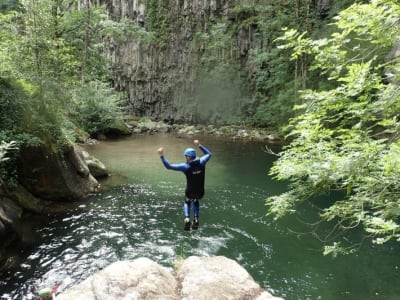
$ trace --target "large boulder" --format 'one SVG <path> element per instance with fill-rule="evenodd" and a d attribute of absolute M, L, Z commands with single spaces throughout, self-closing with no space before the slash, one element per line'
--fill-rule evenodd
<path fill-rule="evenodd" d="M 80 199 L 90 193 L 95 191 L 98 186 L 98 182 L 90 173 L 89 169 L 80 152 L 75 146 L 69 145 L 62 149 L 58 149 L 54 147 L 46 145 L 30 147 L 25 146 L 20 149 L 20 153 L 18 161 L 18 180 L 26 189 L 36 197 L 44 200 L 59 201 L 68 201 Z"/>
<path fill-rule="evenodd" d="M 210 257 L 200 257 L 192 256 L 185 260 L 178 271 L 178 279 L 181 289 L 180 293 L 181 299 L 191 300 L 204 299 L 256 299 L 260 300 L 265 299 L 277 299 L 259 286 L 253 279 L 248 272 L 235 261 L 222 256 Z"/>
<path fill-rule="evenodd" d="M 6 247 L 10 246 L 17 239 L 24 240 L 24 235 L 21 230 L 21 216 L 25 210 L 40 214 L 54 213 L 67 211 L 73 207 L 72 200 L 78 200 L 97 189 L 99 185 L 94 176 L 102 177 L 108 174 L 103 164 L 99 161 L 85 153 L 75 145 L 69 144 L 63 149 L 58 149 L 50 145 L 32 146 L 21 147 L 17 165 L 18 184 L 8 186 L 4 185 L 0 186 L 0 238 L 2 242 L 0 246 L 0 272 L 13 265 L 13 259 L 5 254 Z"/>
<path fill-rule="evenodd" d="M 20 220 L 22 213 L 22 209 L 17 205 L 10 199 L 6 197 L 0 196 L 0 237 L 4 244 L 6 244 L 6 237 L 13 233 L 18 233 L 20 225 Z"/>
<path fill-rule="evenodd" d="M 17 185 L 11 189 L 8 189 L 6 193 L 9 197 L 13 199 L 13 202 L 21 208 L 25 210 L 40 214 L 49 214 L 63 212 L 67 211 L 73 208 L 73 203 L 65 202 L 59 202 L 47 200 L 43 200 L 40 198 L 36 197 L 29 191 L 21 185 Z M 0 197 L 0 203 L 2 200 Z"/>
<path fill-rule="evenodd" d="M 110 175 L 108 170 L 104 164 L 100 160 L 95 157 L 91 155 L 86 151 L 85 150 L 81 150 L 81 155 L 88 167 L 91 175 L 97 179 L 98 179 L 109 176 Z"/>
<path fill-rule="evenodd" d="M 182 262 L 175 273 L 147 258 L 139 258 L 131 262 L 125 261 L 116 262 L 88 278 L 81 283 L 69 289 L 57 296 L 57 300 L 81 300 L 142 299 L 183 299 L 188 300 L 193 299 L 255 299 L 259 300 L 268 299 L 282 299 L 273 296 L 258 285 L 244 268 L 234 261 L 223 256 L 211 257 L 198 257 L 192 256 Z"/>
<path fill-rule="evenodd" d="M 125 261 L 115 262 L 101 271 L 88 278 L 78 285 L 57 296 L 57 300 L 69 300 L 73 299 L 78 300 L 90 300 L 133 299 L 179 299 L 176 294 L 177 281 L 171 273 L 165 268 L 146 258 L 139 258 L 131 262 Z"/>

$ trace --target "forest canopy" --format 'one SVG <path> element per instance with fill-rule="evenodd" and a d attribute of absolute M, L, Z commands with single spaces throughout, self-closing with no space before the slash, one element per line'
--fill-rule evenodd
<path fill-rule="evenodd" d="M 333 88 L 323 89 L 302 89 L 301 94 L 304 104 L 295 106 L 298 114 L 287 127 L 287 137 L 293 140 L 282 152 L 270 172 L 276 179 L 288 181 L 290 185 L 288 191 L 280 195 L 268 197 L 266 203 L 270 214 L 280 218 L 288 214 L 299 213 L 299 207 L 305 203 L 311 203 L 310 209 L 318 208 L 319 220 L 310 225 L 310 232 L 319 237 L 325 246 L 324 254 L 348 253 L 357 249 L 364 239 L 370 239 L 378 245 L 390 241 L 400 241 L 400 139 L 400 117 L 399 59 L 387 56 L 394 48 L 400 36 L 400 6 L 397 1 L 383 0 L 374 0 L 367 4 L 354 4 L 336 17 L 332 26 L 335 30 L 328 38 L 314 39 L 307 37 L 307 33 L 287 28 L 285 35 L 280 38 L 281 47 L 292 51 L 292 59 L 297 60 L 301 56 L 306 55 L 312 58 L 311 70 L 318 71 L 333 84 Z M 347 233 L 361 228 L 365 234 L 357 241 L 345 238 Z M 330 203 L 321 200 L 320 194 L 339 194 L 339 200 Z M 321 223 L 330 224 L 330 229 L 319 229 Z"/>
<path fill-rule="evenodd" d="M 18 140 L 23 143 L 30 142 L 20 136 L 28 134 L 39 137 L 43 142 L 64 143 L 65 137 L 73 142 L 82 137 L 82 129 L 91 135 L 104 131 L 109 126 L 121 122 L 122 115 L 120 104 L 123 95 L 115 91 L 110 85 L 111 75 L 111 64 L 104 47 L 106 39 L 120 37 L 122 32 L 130 31 L 129 24 L 122 21 L 117 23 L 109 20 L 103 6 L 85 5 L 79 5 L 78 1 L 26 0 L 17 1 L 9 0 L 0 7 L 0 62 L 1 69 L 0 82 L 2 89 L 0 93 L 0 104 L 4 113 L 0 119 L 0 138 L 5 141 Z M 86 108 L 91 97 L 97 100 L 89 102 L 90 110 Z"/>

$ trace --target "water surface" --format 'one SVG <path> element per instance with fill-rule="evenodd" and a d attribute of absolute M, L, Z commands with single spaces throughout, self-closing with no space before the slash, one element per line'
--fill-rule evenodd
<path fill-rule="evenodd" d="M 292 234 L 302 226 L 297 219 L 289 217 L 277 222 L 266 216 L 265 197 L 285 190 L 285 184 L 273 181 L 266 175 L 275 157 L 265 153 L 263 143 L 232 141 L 208 137 L 200 137 L 200 141 L 212 151 L 213 156 L 207 165 L 206 186 L 206 196 L 201 200 L 200 227 L 199 231 L 187 232 L 183 231 L 183 209 L 184 177 L 183 173 L 166 170 L 161 163 L 156 151 L 160 145 L 164 147 L 165 154 L 171 162 L 183 162 L 183 150 L 192 145 L 192 139 L 159 134 L 155 135 L 138 135 L 85 147 L 88 151 L 104 162 L 112 172 L 112 176 L 103 182 L 100 192 L 77 204 L 73 211 L 55 216 L 30 216 L 26 227 L 32 230 L 30 238 L 16 250 L 16 267 L 0 278 L 0 299 L 35 299 L 36 290 L 44 287 L 58 285 L 66 288 L 81 281 L 97 271 L 118 260 L 130 260 L 145 256 L 172 270 L 177 260 L 192 255 L 222 255 L 235 260 L 245 267 L 257 282 L 272 293 L 287 299 L 398 299 L 400 294 L 399 277 L 399 248 L 396 244 L 380 247 L 364 245 L 358 254 L 334 259 L 322 255 L 320 242 L 311 236 Z"/>

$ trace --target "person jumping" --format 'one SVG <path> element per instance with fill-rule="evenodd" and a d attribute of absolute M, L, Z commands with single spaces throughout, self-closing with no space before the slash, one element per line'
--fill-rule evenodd
<path fill-rule="evenodd" d="M 204 196 L 205 188 L 204 190 L 205 176 L 205 166 L 211 157 L 211 152 L 204 146 L 200 144 L 199 140 L 194 140 L 193 143 L 205 154 L 200 158 L 196 156 L 196 150 L 192 148 L 185 149 L 183 153 L 186 159 L 186 162 L 175 164 L 171 164 L 164 155 L 164 150 L 162 146 L 157 151 L 164 166 L 170 170 L 181 171 L 185 174 L 186 178 L 185 200 L 184 205 L 184 230 L 190 230 L 190 225 L 192 225 L 192 229 L 198 229 L 199 223 L 199 209 L 200 211 L 199 200 Z M 193 206 L 193 216 L 194 216 L 192 224 L 190 222 L 190 216 L 191 206 Z"/>

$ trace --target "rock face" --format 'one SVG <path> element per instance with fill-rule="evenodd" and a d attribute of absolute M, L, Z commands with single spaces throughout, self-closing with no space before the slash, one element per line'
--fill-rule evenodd
<path fill-rule="evenodd" d="M 77 148 L 71 145 L 64 150 L 53 150 L 50 146 L 43 146 L 33 147 L 25 147 L 21 149 L 18 164 L 18 179 L 21 184 L 36 197 L 46 200 L 57 201 L 67 201 L 79 199 L 91 192 L 95 191 L 98 184 L 97 180 L 91 175 L 89 169 L 80 152 Z"/>
<path fill-rule="evenodd" d="M 92 156 L 86 151 L 83 150 L 80 152 L 88 167 L 91 175 L 97 179 L 109 176 L 109 173 L 105 165 L 95 157 Z"/>
<path fill-rule="evenodd" d="M 4 237 L 10 232 L 15 232 L 15 233 L 19 231 L 20 224 L 19 220 L 20 220 L 22 213 L 22 209 L 15 202 L 8 198 L 4 197 L 5 198 L 0 198 L 0 238 L 5 241 Z"/>
<path fill-rule="evenodd" d="M 240 106 L 243 100 L 240 96 L 241 91 L 231 77 L 226 81 L 212 77 L 215 85 L 209 84 L 203 85 L 205 77 L 211 76 L 210 70 L 202 70 L 202 60 L 209 47 L 201 36 L 211 34 L 210 29 L 218 23 L 223 23 L 226 28 L 238 28 L 229 33 L 231 48 L 216 54 L 214 58 L 218 60 L 228 57 L 242 66 L 246 65 L 248 54 L 252 48 L 259 47 L 262 42 L 257 40 L 257 25 L 253 24 L 248 28 L 237 22 L 237 10 L 251 4 L 228 0 L 169 0 L 161 1 L 101 0 L 100 2 L 106 4 L 111 19 L 118 20 L 125 18 L 133 21 L 139 28 L 136 34 L 126 34 L 126 41 L 109 40 L 107 44 L 109 56 L 115 65 L 113 79 L 114 87 L 127 93 L 131 113 L 135 115 L 180 122 L 215 121 L 227 114 L 237 112 L 232 106 Z M 315 0 L 316 18 L 323 19 L 336 0 Z M 155 34 L 155 38 L 150 42 L 145 33 Z M 240 73 L 235 73 L 233 77 L 237 77 Z M 248 12 L 243 8 L 243 15 Z M 211 111 L 205 111 L 204 107 Z"/>
<path fill-rule="evenodd" d="M 186 0 L 180 1 L 172 0 L 157 2 L 157 6 L 152 6 L 149 1 L 104 0 L 113 19 L 129 18 L 148 32 L 161 32 L 162 37 L 156 39 L 156 43 L 148 43 L 135 36 L 127 36 L 127 41 L 121 43 L 111 40 L 108 45 L 109 55 L 115 65 L 114 80 L 115 87 L 126 92 L 129 99 L 132 114 L 142 116 L 171 120 L 192 121 L 186 107 L 194 104 L 193 97 L 195 93 L 196 69 L 202 50 L 201 45 L 194 46 L 193 40 L 196 32 L 205 29 L 206 24 L 210 24 L 210 20 L 220 16 L 231 1 L 225 0 Z M 163 30 L 159 24 L 169 27 Z M 149 5 L 146 8 L 146 1 Z"/>
<path fill-rule="evenodd" d="M 8 188 L 3 185 L 0 189 L 0 237 L 2 242 L 0 245 L 0 271 L 5 268 L 3 263 L 6 258 L 3 254 L 3 248 L 7 246 L 16 239 L 21 237 L 21 218 L 24 211 L 29 211 L 41 214 L 53 213 L 65 211 L 71 208 L 72 200 L 77 200 L 96 190 L 99 185 L 95 177 L 99 178 L 108 175 L 108 171 L 103 164 L 74 145 L 70 145 L 63 151 L 55 150 L 43 145 L 38 147 L 28 147 L 21 149 L 18 164 L 18 184 Z"/>
<path fill-rule="evenodd" d="M 273 296 L 258 285 L 252 278 L 247 271 L 234 261 L 222 256 L 212 257 L 193 257 L 186 259 L 178 269 L 175 274 L 147 258 L 139 258 L 131 262 L 123 261 L 117 262 L 88 278 L 76 286 L 57 296 L 58 300 L 80 300 L 143 299 L 162 299 L 169 300 L 178 299 L 193 300 L 203 299 L 207 300 L 214 299 L 282 299 Z"/>
<path fill-rule="evenodd" d="M 216 257 L 196 257 L 192 256 L 185 260 L 178 272 L 177 277 L 181 289 L 180 293 L 181 299 L 228 299 L 280 299 L 273 296 L 259 286 L 253 279 L 248 272 L 234 261 L 225 257 L 218 256 Z"/>
<path fill-rule="evenodd" d="M 0 237 L 5 239 L 19 234 L 20 219 L 24 210 L 42 214 L 64 211 L 68 209 L 68 202 L 79 199 L 96 190 L 98 183 L 90 171 L 81 150 L 76 147 L 71 145 L 65 152 L 53 151 L 48 147 L 44 146 L 24 148 L 21 150 L 18 162 L 18 185 L 6 188 L 4 185 L 0 190 Z M 91 158 L 90 162 L 97 175 L 101 174 L 103 177 L 107 172 L 105 166 Z M 2 246 L 8 244 L 4 242 Z"/>

